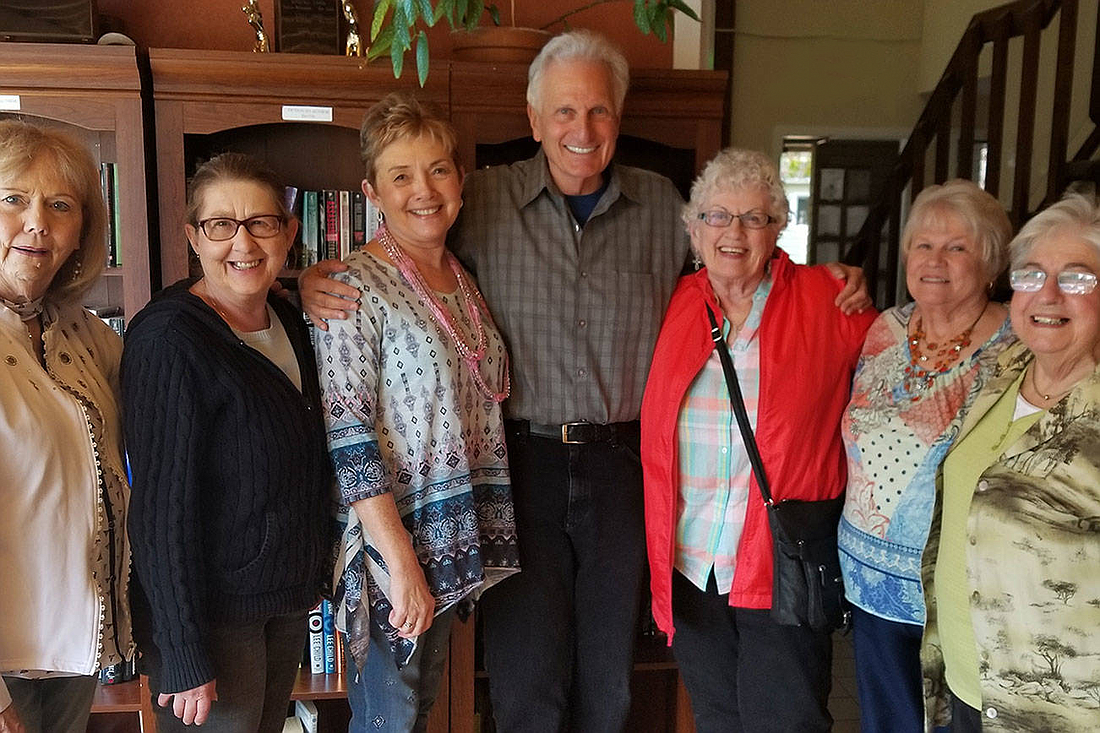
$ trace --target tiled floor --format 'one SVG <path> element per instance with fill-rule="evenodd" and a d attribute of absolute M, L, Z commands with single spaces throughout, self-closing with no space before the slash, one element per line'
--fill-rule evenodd
<path fill-rule="evenodd" d="M 830 697 L 829 708 L 835 721 L 833 733 L 859 733 L 859 709 L 851 637 L 834 633 L 834 647 L 832 693 Z"/>

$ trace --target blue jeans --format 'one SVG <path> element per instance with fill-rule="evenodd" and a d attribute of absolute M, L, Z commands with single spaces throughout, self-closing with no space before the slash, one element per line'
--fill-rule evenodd
<path fill-rule="evenodd" d="M 305 647 L 308 609 L 299 612 L 262 618 L 253 622 L 215 626 L 209 629 L 204 640 L 207 652 L 214 667 L 218 700 L 214 702 L 206 722 L 198 729 L 204 733 L 281 733 L 284 724 L 289 700 Z M 150 692 L 155 713 L 158 733 L 193 733 L 197 728 L 186 726 L 174 715 L 171 705 L 163 709 L 156 702 L 161 689 L 159 653 L 154 646 L 142 649 L 146 669 L 150 678 Z"/>
<path fill-rule="evenodd" d="M 425 730 L 430 711 L 437 695 L 448 652 L 450 632 L 455 615 L 455 606 L 434 617 L 430 628 L 420 636 L 414 654 L 403 668 L 397 668 L 389 643 L 378 627 L 372 623 L 367 658 L 362 671 L 357 670 L 349 648 L 345 642 L 346 677 L 352 717 L 349 726 L 349 733 L 373 733 L 379 731 L 393 733 L 421 732 Z"/>
<path fill-rule="evenodd" d="M 886 620 L 852 605 L 852 620 L 855 666 L 860 705 L 861 733 L 920 733 L 924 730 L 922 678 L 920 662 L 922 626 Z"/>
<path fill-rule="evenodd" d="M 486 591 L 479 604 L 493 711 L 499 733 L 576 731 L 580 733 L 616 733 L 623 729 L 630 707 L 630 687 L 644 557 L 643 491 L 637 437 L 619 441 L 578 444 L 523 434 L 508 422 L 508 450 L 522 571 Z"/>
<path fill-rule="evenodd" d="M 35 680 L 4 676 L 4 681 L 12 698 L 12 702 L 26 733 L 85 733 L 97 682 L 96 676 L 74 676 Z"/>
<path fill-rule="evenodd" d="M 783 626 L 772 620 L 768 609 L 733 608 L 729 604 L 729 594 L 718 594 L 713 572 L 709 577 L 707 590 L 703 592 L 676 570 L 672 578 L 673 623 L 675 628 L 672 649 L 691 700 L 697 733 L 828 733 L 833 721 L 826 707 L 831 687 L 831 635 L 801 626 Z"/>

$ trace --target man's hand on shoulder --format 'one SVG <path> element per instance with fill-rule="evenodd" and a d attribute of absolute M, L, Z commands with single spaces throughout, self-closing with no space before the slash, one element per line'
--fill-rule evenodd
<path fill-rule="evenodd" d="M 825 265 L 836 279 L 845 281 L 845 286 L 838 294 L 834 302 L 841 311 L 846 315 L 861 313 L 873 305 L 872 300 L 868 292 L 866 279 L 862 269 L 858 267 L 846 265 L 838 262 L 832 262 Z"/>
<path fill-rule="evenodd" d="M 348 318 L 347 313 L 358 309 L 359 290 L 349 285 L 332 279 L 328 275 L 346 271 L 349 267 L 339 260 L 323 260 L 301 272 L 298 279 L 299 293 L 303 309 L 315 326 L 322 330 L 328 330 L 327 320 L 335 319 L 340 320 Z"/>

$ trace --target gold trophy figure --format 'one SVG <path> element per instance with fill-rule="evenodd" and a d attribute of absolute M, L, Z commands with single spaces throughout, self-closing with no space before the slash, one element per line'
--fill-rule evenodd
<path fill-rule="evenodd" d="M 242 11 L 246 15 L 248 22 L 252 27 L 255 33 L 256 37 L 253 48 L 253 52 L 270 52 L 271 49 L 268 35 L 263 26 L 263 20 L 257 0 L 247 0 L 246 5 L 242 6 Z"/>
<path fill-rule="evenodd" d="M 363 56 L 363 47 L 360 34 L 357 13 L 351 1 L 352 0 L 342 0 L 341 5 L 343 14 L 348 24 L 345 55 L 359 57 Z"/>

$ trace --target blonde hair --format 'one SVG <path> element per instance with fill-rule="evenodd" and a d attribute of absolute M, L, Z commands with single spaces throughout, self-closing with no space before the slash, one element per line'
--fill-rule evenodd
<path fill-rule="evenodd" d="M 365 176 L 371 185 L 375 185 L 377 159 L 385 148 L 399 139 L 413 139 L 426 136 L 442 145 L 447 151 L 457 168 L 458 162 L 456 156 L 458 143 L 456 130 L 437 105 L 419 99 L 407 92 L 395 92 L 387 95 L 369 109 L 364 116 L 360 130 L 360 155 L 365 167 Z"/>
<path fill-rule="evenodd" d="M 1008 242 L 1011 236 L 1011 224 L 1004 209 L 997 199 L 970 180 L 954 179 L 942 184 L 930 185 L 921 191 L 913 202 L 908 219 L 902 232 L 900 253 L 904 264 L 916 233 L 929 226 L 941 225 L 945 215 L 952 215 L 959 219 L 969 230 L 972 237 L 980 246 L 982 260 L 986 268 L 986 279 L 993 282 L 1004 269 L 1008 258 Z"/>
<path fill-rule="evenodd" d="M 45 297 L 49 302 L 62 303 L 77 301 L 99 277 L 105 268 L 107 252 L 106 233 L 107 214 L 100 183 L 99 167 L 85 146 L 67 133 L 51 128 L 41 128 L 19 120 L 1 120 L 0 125 L 0 180 L 9 181 L 24 174 L 41 161 L 50 164 L 50 172 L 75 192 L 81 203 L 82 223 L 79 246 L 62 265 L 48 286 Z"/>

